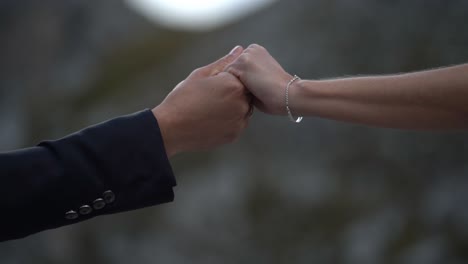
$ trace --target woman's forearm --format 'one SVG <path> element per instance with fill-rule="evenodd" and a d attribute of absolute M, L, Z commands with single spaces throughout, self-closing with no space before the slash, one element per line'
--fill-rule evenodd
<path fill-rule="evenodd" d="M 362 77 L 315 81 L 296 81 L 290 85 L 288 105 L 293 115 L 310 116 L 315 116 L 376 126 L 412 129 L 468 129 L 468 64 L 419 72 L 386 76 Z M 285 71 L 281 66 L 268 52 L 264 47 L 252 43 L 238 59 L 227 67 L 226 71 L 238 77 L 255 98 L 254 103 L 257 108 L 265 113 L 277 115 L 288 115 L 285 97 L 285 89 L 294 77 Z"/>
<path fill-rule="evenodd" d="M 314 116 L 375 126 L 414 129 L 468 129 L 468 64 L 463 65 L 421 72 L 384 76 L 347 78 L 331 80 L 312 81 L 302 80 L 295 83 L 290 89 L 291 107 L 296 115 Z"/>

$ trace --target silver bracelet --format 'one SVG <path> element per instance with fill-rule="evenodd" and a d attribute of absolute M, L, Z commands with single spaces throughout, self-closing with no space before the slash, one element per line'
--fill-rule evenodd
<path fill-rule="evenodd" d="M 288 83 L 286 87 L 286 98 L 285 96 L 286 102 L 286 109 L 290 120 L 295 123 L 299 123 L 302 121 L 303 117 L 301 116 L 300 115 L 297 119 L 293 117 L 289 105 L 289 89 L 292 83 L 293 84 L 296 80 L 300 80 L 300 78 L 296 75 L 294 75 L 294 76 Z"/>

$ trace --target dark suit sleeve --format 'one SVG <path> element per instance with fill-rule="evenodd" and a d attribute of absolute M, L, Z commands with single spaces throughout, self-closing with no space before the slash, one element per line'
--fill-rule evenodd
<path fill-rule="evenodd" d="M 100 215 L 127 211 L 172 201 L 174 197 L 173 188 L 176 184 L 172 170 L 166 154 L 157 121 L 149 109 L 134 114 L 117 118 L 88 128 L 56 141 L 45 141 L 34 147 L 0 154 L 0 241 L 20 238 L 41 231 L 75 223 Z"/>

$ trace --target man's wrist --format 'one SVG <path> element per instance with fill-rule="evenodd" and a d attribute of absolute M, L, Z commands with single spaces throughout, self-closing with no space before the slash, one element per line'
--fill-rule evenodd
<path fill-rule="evenodd" d="M 174 134 L 172 130 L 171 120 L 165 111 L 159 106 L 158 106 L 154 108 L 153 107 L 152 112 L 156 119 L 157 120 L 162 137 L 167 157 L 170 158 L 176 154 L 178 153 L 178 151 L 176 147 L 176 140 L 173 139 Z"/>

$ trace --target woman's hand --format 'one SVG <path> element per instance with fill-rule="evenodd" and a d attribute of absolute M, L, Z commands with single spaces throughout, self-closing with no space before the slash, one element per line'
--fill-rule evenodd
<path fill-rule="evenodd" d="M 254 96 L 254 105 L 260 110 L 268 114 L 281 115 L 286 115 L 285 96 L 285 88 L 287 84 L 293 77 L 284 70 L 280 65 L 268 52 L 264 47 L 256 44 L 252 44 L 231 64 L 227 66 L 225 70 L 239 78 L 240 80 Z M 290 100 L 292 95 L 290 92 Z"/>

